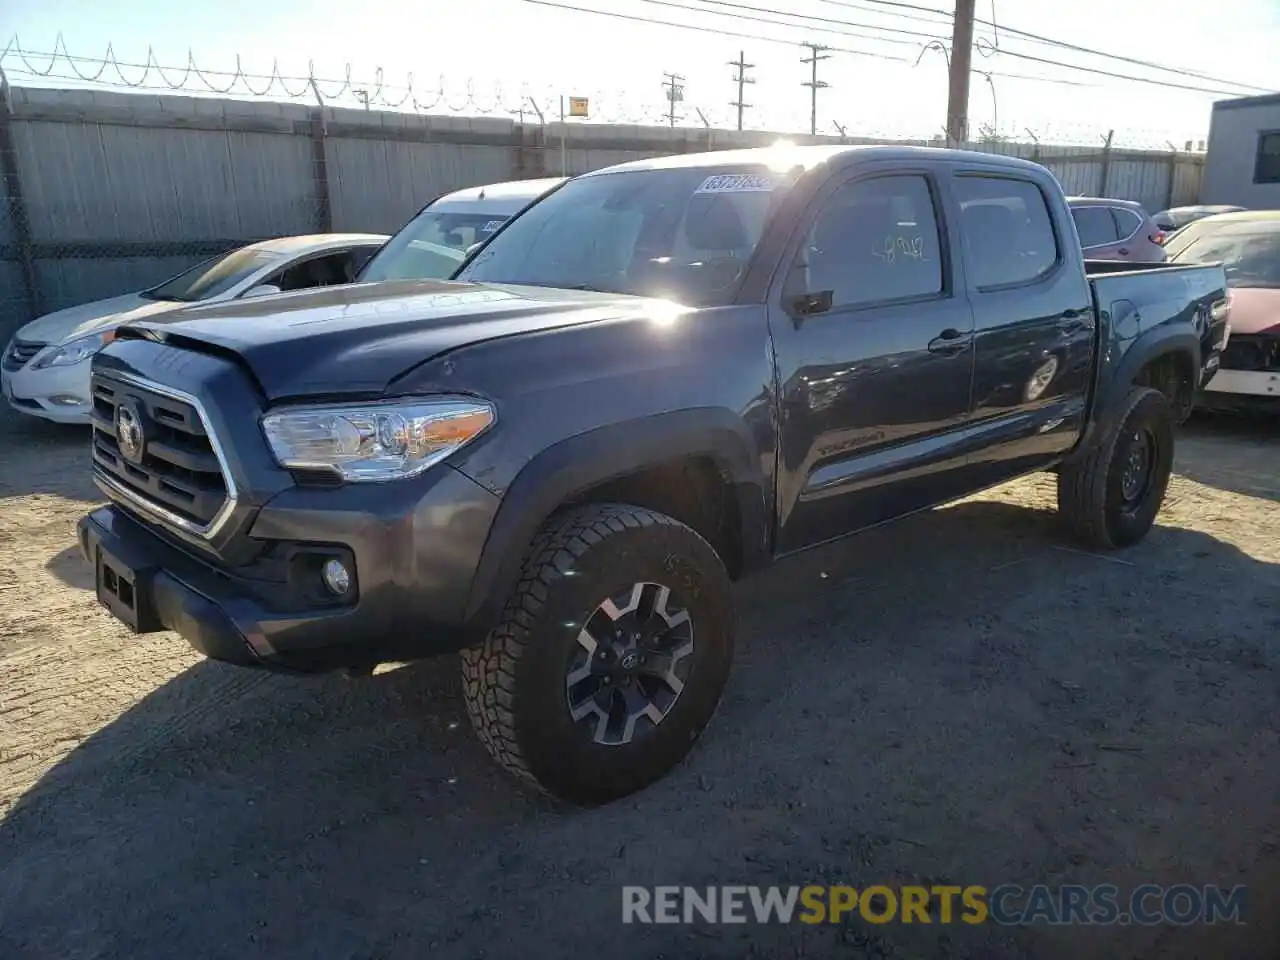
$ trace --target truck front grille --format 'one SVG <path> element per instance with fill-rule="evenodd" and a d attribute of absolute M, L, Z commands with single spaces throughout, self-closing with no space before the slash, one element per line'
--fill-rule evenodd
<path fill-rule="evenodd" d="M 1280 370 L 1280 337 L 1248 334 L 1240 335 L 1233 334 L 1229 340 L 1221 358 L 1221 368 L 1226 369 L 1254 372 Z"/>
<path fill-rule="evenodd" d="M 140 380 L 93 375 L 92 382 L 93 463 L 99 482 L 145 514 L 181 529 L 207 537 L 212 535 L 234 505 L 234 487 L 227 475 L 215 441 L 196 399 L 172 388 Z"/>
<path fill-rule="evenodd" d="M 2 364 L 4 369 L 13 372 L 21 369 L 38 353 L 45 348 L 47 344 L 28 341 L 23 341 L 15 339 L 10 344 L 3 357 Z"/>

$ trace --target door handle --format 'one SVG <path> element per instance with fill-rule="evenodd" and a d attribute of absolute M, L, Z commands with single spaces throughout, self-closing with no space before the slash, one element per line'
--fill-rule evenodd
<path fill-rule="evenodd" d="M 936 354 L 949 355 L 959 353 L 968 349 L 972 335 L 953 328 L 947 328 L 928 343 L 928 351 Z"/>
<path fill-rule="evenodd" d="M 1118 249 L 1119 255 L 1123 256 L 1127 256 L 1131 253 L 1128 248 L 1122 248 L 1124 247 Z"/>
<path fill-rule="evenodd" d="M 1089 319 L 1086 311 L 1077 309 L 1069 309 L 1062 312 L 1057 323 L 1058 328 L 1061 332 L 1070 333 L 1089 327 Z"/>

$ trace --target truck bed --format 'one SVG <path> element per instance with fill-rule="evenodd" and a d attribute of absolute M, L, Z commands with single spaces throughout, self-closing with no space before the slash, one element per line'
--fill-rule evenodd
<path fill-rule="evenodd" d="M 1128 382 L 1116 368 L 1124 362 L 1125 345 L 1164 327 L 1156 336 L 1186 336 L 1192 332 L 1199 337 L 1199 369 L 1192 378 L 1191 390 L 1199 389 L 1216 370 L 1221 343 L 1225 340 L 1228 312 L 1226 279 L 1222 264 L 1192 265 L 1085 261 L 1086 271 L 1098 320 L 1099 361 L 1097 375 L 1099 383 Z"/>
<path fill-rule="evenodd" d="M 1158 271 L 1182 271 L 1203 266 L 1195 264 L 1176 264 L 1168 262 L 1134 262 L 1084 259 L 1085 274 L 1090 277 L 1113 274 Z"/>

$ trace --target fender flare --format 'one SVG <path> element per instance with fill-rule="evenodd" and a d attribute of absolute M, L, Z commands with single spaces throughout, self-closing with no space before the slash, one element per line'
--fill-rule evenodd
<path fill-rule="evenodd" d="M 488 536 L 471 586 L 465 617 L 468 627 L 487 630 L 499 621 L 504 604 L 519 577 L 526 550 L 539 529 L 558 508 L 593 487 L 666 461 L 702 456 L 712 460 L 735 489 L 739 509 L 744 571 L 767 563 L 771 537 L 771 493 L 763 472 L 757 443 L 744 419 L 726 409 L 701 408 L 662 414 L 582 433 L 554 444 L 531 459 L 508 486 Z"/>
<path fill-rule="evenodd" d="M 1201 342 L 1197 332 L 1182 325 L 1175 326 L 1159 325 L 1139 335 L 1128 347 L 1114 366 L 1109 370 L 1101 369 L 1093 406 L 1093 416 L 1077 451 L 1088 449 L 1097 438 L 1105 435 L 1113 426 L 1123 397 L 1142 369 L 1156 357 L 1169 354 L 1183 354 L 1191 360 L 1193 369 L 1198 372 L 1201 368 Z"/>

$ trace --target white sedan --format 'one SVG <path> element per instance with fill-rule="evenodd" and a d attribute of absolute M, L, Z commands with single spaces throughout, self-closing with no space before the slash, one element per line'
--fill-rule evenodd
<path fill-rule="evenodd" d="M 151 289 L 52 312 L 20 328 L 0 359 L 0 388 L 13 410 L 61 423 L 89 423 L 89 359 L 111 339 L 116 328 L 131 321 L 177 310 L 195 303 L 208 303 L 351 282 L 373 253 L 389 238 L 381 234 L 326 234 L 283 238 L 254 243 L 207 260 Z"/>

